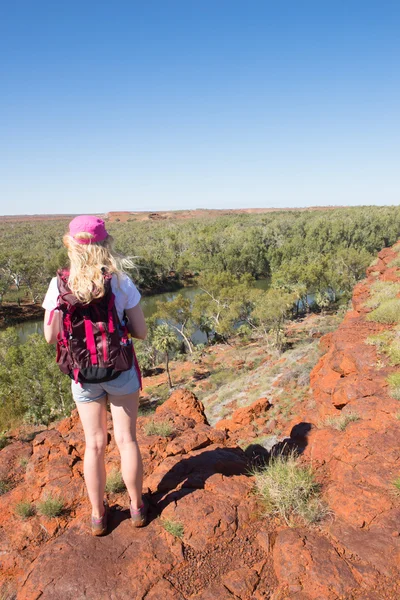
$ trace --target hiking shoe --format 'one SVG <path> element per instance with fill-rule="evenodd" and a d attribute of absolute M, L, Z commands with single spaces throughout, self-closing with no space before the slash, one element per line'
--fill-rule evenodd
<path fill-rule="evenodd" d="M 108 505 L 104 501 L 104 512 L 102 517 L 98 518 L 91 516 L 91 527 L 92 535 L 96 536 L 100 536 L 104 535 L 107 531 L 107 523 L 108 509 Z"/>
<path fill-rule="evenodd" d="M 134 509 L 130 503 L 130 509 L 131 521 L 134 527 L 144 527 L 147 523 L 147 515 L 149 506 L 147 501 L 144 497 L 142 506 L 138 509 Z"/>

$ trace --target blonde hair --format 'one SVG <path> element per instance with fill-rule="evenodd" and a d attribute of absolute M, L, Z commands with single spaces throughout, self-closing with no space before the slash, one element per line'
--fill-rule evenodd
<path fill-rule="evenodd" d="M 115 274 L 118 276 L 127 270 L 135 269 L 135 265 L 131 257 L 124 257 L 117 254 L 113 249 L 113 239 L 109 234 L 106 239 L 100 242 L 79 243 L 73 238 L 84 240 L 91 240 L 93 235 L 86 232 L 81 232 L 72 237 L 68 234 L 64 235 L 63 242 L 67 249 L 68 255 L 70 262 L 70 268 L 68 280 L 68 286 L 79 301 L 85 304 L 89 303 L 94 299 L 103 297 L 105 292 L 104 279 L 104 274 Z"/>

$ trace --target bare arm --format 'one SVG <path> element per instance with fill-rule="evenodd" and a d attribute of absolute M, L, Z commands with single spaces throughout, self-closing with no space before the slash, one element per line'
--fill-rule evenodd
<path fill-rule="evenodd" d="M 57 310 L 54 311 L 51 323 L 50 325 L 48 324 L 51 312 L 50 310 L 45 310 L 44 323 L 44 334 L 45 338 L 48 343 L 53 344 L 57 342 L 57 336 L 61 329 L 61 312 Z"/>
<path fill-rule="evenodd" d="M 135 338 L 144 340 L 147 335 L 147 328 L 143 312 L 141 307 L 138 303 L 135 307 L 124 310 L 128 318 L 128 328 L 133 338 Z"/>

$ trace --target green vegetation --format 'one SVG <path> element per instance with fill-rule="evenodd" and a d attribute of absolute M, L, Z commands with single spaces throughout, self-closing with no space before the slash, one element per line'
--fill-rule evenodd
<path fill-rule="evenodd" d="M 138 416 L 140 417 L 144 417 L 154 413 L 157 407 L 157 402 L 152 402 L 154 403 L 146 403 L 139 406 L 138 412 Z"/>
<path fill-rule="evenodd" d="M 54 496 L 50 494 L 44 500 L 37 503 L 36 505 L 36 509 L 39 514 L 44 516 L 48 518 L 54 518 L 60 515 L 63 510 L 64 504 L 61 498 Z"/>
<path fill-rule="evenodd" d="M 20 461 L 19 459 L 19 464 L 22 468 L 26 469 L 26 468 L 29 463 L 29 458 L 27 457 L 21 457 Z"/>
<path fill-rule="evenodd" d="M 400 400 L 400 372 L 396 372 L 389 375 L 388 380 L 390 388 L 390 395 L 394 398 L 398 400 Z"/>
<path fill-rule="evenodd" d="M 114 469 L 107 475 L 106 484 L 106 492 L 111 493 L 123 493 L 126 489 L 125 483 L 124 483 L 121 472 L 118 470 Z"/>
<path fill-rule="evenodd" d="M 208 273 L 229 272 L 238 277 L 248 274 L 255 278 L 273 276 L 291 288 L 295 287 L 300 297 L 307 301 L 306 292 L 329 290 L 331 298 L 342 292 L 348 293 L 379 250 L 396 242 L 399 234 L 400 208 L 394 207 L 357 207 L 324 211 L 285 211 L 251 215 L 237 214 L 180 220 L 170 219 L 166 221 L 136 221 L 133 216 L 131 221 L 109 223 L 108 228 L 115 240 L 117 250 L 124 254 L 137 256 L 138 273 L 133 275 L 141 289 L 154 291 L 179 286 L 189 273 Z M 62 236 L 67 227 L 67 219 L 55 221 L 8 223 L 0 223 L 0 295 L 5 300 L 14 297 L 39 301 L 42 297 L 49 280 L 57 268 L 66 264 L 66 253 L 62 245 Z M 20 241 L 19 247 L 15 247 L 16 238 Z"/>
<path fill-rule="evenodd" d="M 15 506 L 15 513 L 20 517 L 23 519 L 27 519 L 35 514 L 35 506 L 28 501 L 19 501 Z"/>
<path fill-rule="evenodd" d="M 6 479 L 0 479 L 0 496 L 4 494 L 10 490 L 11 486 L 10 482 Z"/>
<path fill-rule="evenodd" d="M 149 386 L 144 388 L 144 392 L 150 396 L 154 400 L 161 404 L 168 399 L 171 393 L 169 385 L 165 384 L 159 384 L 161 385 Z"/>
<path fill-rule="evenodd" d="M 160 519 L 161 526 L 169 533 L 173 535 L 178 538 L 182 538 L 184 534 L 184 526 L 182 522 L 165 519 Z"/>
<path fill-rule="evenodd" d="M 188 281 L 195 283 L 201 290 L 190 299 L 179 294 L 168 302 L 159 303 L 156 316 L 149 321 L 149 336 L 136 344 L 138 359 L 145 373 L 165 360 L 170 387 L 169 361 L 183 351 L 197 360 L 192 337 L 195 330 L 202 330 L 210 342 L 227 341 L 236 336 L 246 343 L 261 336 L 270 350 L 284 351 L 289 342 L 284 336 L 285 320 L 310 309 L 319 312 L 345 305 L 357 280 L 364 276 L 365 268 L 375 258 L 377 250 L 397 242 L 400 207 L 355 207 L 321 211 L 280 211 L 272 213 L 219 215 L 184 220 L 136 221 L 133 215 L 128 222 L 110 222 L 107 226 L 115 241 L 116 249 L 123 254 L 137 257 L 137 269 L 131 274 L 142 292 L 177 290 Z M 0 332 L 0 357 L 2 364 L 0 375 L 0 431 L 6 431 L 23 420 L 36 424 L 45 424 L 69 414 L 74 406 L 68 378 L 61 374 L 54 360 L 54 349 L 39 336 L 32 336 L 22 345 L 14 329 Z M 69 221 L 61 219 L 52 222 L 0 222 L 0 302 L 29 300 L 40 302 L 57 267 L 66 266 L 67 256 L 61 240 Z M 400 318 L 400 301 L 391 293 L 380 306 L 376 306 L 369 318 L 396 324 Z M 299 367 L 296 381 L 307 383 L 308 367 Z M 267 291 L 257 288 L 259 278 L 267 279 L 271 285 Z M 9 316 L 5 305 L 2 309 L 5 321 Z M 385 294 L 378 286 L 377 293 Z"/>
<path fill-rule="evenodd" d="M 47 424 L 52 420 L 69 415 L 74 405 L 71 394 L 69 378 L 61 373 L 55 361 L 55 352 L 54 347 L 46 343 L 43 337 L 37 334 L 30 335 L 25 343 L 21 342 L 14 328 L 9 328 L 0 332 L 0 358 L 2 366 L 0 370 L 0 430 L 5 430 L 24 420 L 31 423 L 38 424 L 42 423 Z"/>
<path fill-rule="evenodd" d="M 168 324 L 163 324 L 156 327 L 153 334 L 153 344 L 156 349 L 164 355 L 167 374 L 169 386 L 171 389 L 173 386 L 169 366 L 169 361 L 170 353 L 177 349 L 178 341 L 175 334 L 171 330 Z M 167 305 L 169 303 L 164 303 Z"/>
<path fill-rule="evenodd" d="M 366 343 L 371 345 L 375 345 L 379 354 L 383 354 L 388 357 L 390 365 L 395 366 L 400 364 L 400 340 L 398 327 L 393 330 L 387 330 L 367 338 Z"/>
<path fill-rule="evenodd" d="M 144 431 L 146 435 L 157 435 L 161 437 L 167 437 L 173 434 L 174 428 L 172 424 L 168 421 L 159 421 L 149 420 L 144 426 Z"/>
<path fill-rule="evenodd" d="M 256 492 L 265 507 L 267 513 L 274 513 L 280 515 L 288 525 L 293 525 L 298 518 L 307 523 L 312 523 L 321 520 L 326 514 L 326 508 L 319 497 L 320 487 L 314 478 L 312 470 L 309 466 L 303 466 L 299 464 L 299 459 L 295 452 L 291 451 L 287 456 L 280 455 L 272 458 L 267 466 L 253 471 L 255 482 Z"/>
<path fill-rule="evenodd" d="M 367 315 L 367 320 L 373 321 L 381 323 L 390 324 L 400 323 L 400 298 L 392 298 L 394 299 L 387 300 L 381 303 L 380 305 Z"/>
<path fill-rule="evenodd" d="M 397 478 L 397 479 L 393 481 L 393 485 L 395 489 L 395 490 L 399 495 L 400 493 L 400 477 Z"/>
<path fill-rule="evenodd" d="M 400 258 L 398 255 L 396 258 L 391 261 L 388 265 L 388 267 L 400 267 Z"/>
<path fill-rule="evenodd" d="M 0 434 L 0 450 L 7 446 L 9 442 L 9 438 L 4 434 Z"/>
<path fill-rule="evenodd" d="M 370 290 L 370 297 L 365 303 L 367 307 L 373 308 L 377 308 L 381 304 L 386 301 L 395 298 L 400 291 L 400 283 L 387 281 L 379 281 L 372 284 Z"/>
<path fill-rule="evenodd" d="M 354 422 L 359 420 L 360 418 L 358 414 L 349 412 L 347 413 L 335 416 L 336 415 L 329 416 L 325 419 L 324 424 L 325 426 L 330 427 L 342 431 L 344 431 L 349 423 Z"/>

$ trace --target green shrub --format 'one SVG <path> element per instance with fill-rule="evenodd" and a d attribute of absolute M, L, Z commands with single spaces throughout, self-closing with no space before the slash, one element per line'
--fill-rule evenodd
<path fill-rule="evenodd" d="M 184 527 L 183 523 L 176 521 L 165 519 L 161 519 L 161 524 L 164 529 L 171 534 L 178 538 L 182 538 L 184 534 Z"/>
<path fill-rule="evenodd" d="M 390 388 L 390 395 L 394 398 L 398 400 L 400 400 L 400 372 L 396 372 L 389 375 L 388 380 Z"/>
<path fill-rule="evenodd" d="M 394 259 L 388 264 L 388 267 L 400 267 L 400 258 L 399 256 Z"/>
<path fill-rule="evenodd" d="M 368 337 L 366 340 L 366 344 L 376 346 L 377 350 L 381 352 L 385 352 L 386 353 L 389 346 L 393 339 L 393 332 L 389 330 L 384 331 L 379 333 Z"/>
<path fill-rule="evenodd" d="M 124 483 L 121 472 L 113 468 L 107 476 L 106 483 L 106 492 L 111 493 L 123 493 L 126 489 L 125 483 Z"/>
<path fill-rule="evenodd" d="M 15 513 L 20 517 L 23 519 L 29 518 L 35 514 L 35 508 L 33 504 L 32 504 L 28 501 L 19 501 L 15 506 Z"/>
<path fill-rule="evenodd" d="M 38 513 L 48 518 L 54 518 L 62 513 L 63 508 L 64 504 L 61 498 L 52 495 L 48 495 L 44 500 L 37 503 L 36 508 Z"/>
<path fill-rule="evenodd" d="M 161 404 L 168 399 L 171 393 L 170 389 L 168 384 L 160 384 L 162 385 L 149 386 L 144 389 L 144 392 L 149 395 L 152 399 L 156 399 L 160 405 Z"/>
<path fill-rule="evenodd" d="M 400 340 L 396 337 L 393 341 L 391 345 L 389 347 L 387 353 L 389 359 L 389 363 L 393 366 L 399 365 L 400 363 Z"/>
<path fill-rule="evenodd" d="M 26 342 L 22 343 L 14 327 L 0 332 L 0 357 L 2 365 L 0 372 L 0 431 L 7 430 L 19 424 L 23 421 L 35 424 L 43 424 L 47 425 L 53 420 L 70 415 L 72 409 L 75 405 L 72 398 L 69 380 L 60 371 L 55 361 L 55 350 L 53 346 L 47 343 L 42 335 L 36 334 L 29 335 Z"/>
<path fill-rule="evenodd" d="M 167 437 L 171 435 L 174 431 L 172 424 L 168 421 L 157 421 L 151 420 L 144 425 L 144 431 L 146 435 L 157 435 L 163 437 Z"/>
<path fill-rule="evenodd" d="M 289 525 L 293 524 L 293 519 L 299 518 L 308 523 L 319 521 L 328 512 L 319 497 L 320 485 L 315 481 L 312 469 L 308 466 L 300 466 L 297 454 L 292 450 L 287 456 L 280 455 L 272 458 L 266 468 L 253 470 L 256 492 L 265 507 L 267 513 L 279 514 Z"/>
<path fill-rule="evenodd" d="M 395 489 L 396 493 L 400 494 L 400 477 L 397 478 L 397 479 L 392 482 Z"/>
<path fill-rule="evenodd" d="M 0 479 L 0 496 L 4 494 L 10 490 L 11 486 L 10 482 L 6 479 L 2 479 L 1 481 Z"/>
<path fill-rule="evenodd" d="M 19 464 L 22 468 L 26 468 L 29 463 L 29 458 L 27 457 L 21 457 Z"/>
<path fill-rule="evenodd" d="M 211 374 L 208 380 L 209 385 L 210 383 L 209 391 L 213 391 L 222 386 L 233 381 L 237 378 L 237 370 L 223 368 Z"/>
<path fill-rule="evenodd" d="M 367 320 L 387 324 L 400 323 L 400 298 L 394 298 L 383 302 L 377 308 L 367 315 Z"/>
<path fill-rule="evenodd" d="M 391 365 L 395 366 L 400 364 L 400 340 L 398 337 L 399 333 L 395 331 L 387 330 L 375 335 L 368 337 L 366 341 L 367 344 L 374 345 L 376 346 L 378 352 L 387 356 Z"/>
<path fill-rule="evenodd" d="M 382 303 L 395 298 L 400 291 L 400 284 L 396 282 L 384 281 L 379 281 L 371 284 L 371 293 L 370 298 L 366 301 L 365 305 L 371 308 L 375 308 L 379 307 Z"/>
<path fill-rule="evenodd" d="M 138 416 L 147 416 L 154 413 L 156 409 L 159 404 L 156 400 L 152 402 L 147 402 L 140 405 L 138 409 Z"/>
<path fill-rule="evenodd" d="M 2 434 L 0 436 L 0 450 L 2 449 L 9 444 L 9 439 L 6 435 Z"/>
<path fill-rule="evenodd" d="M 355 413 L 349 413 L 342 414 L 337 416 L 332 415 L 327 417 L 324 422 L 325 426 L 331 427 L 338 430 L 342 431 L 346 429 L 347 425 L 352 422 L 359 420 L 361 418 Z"/>

